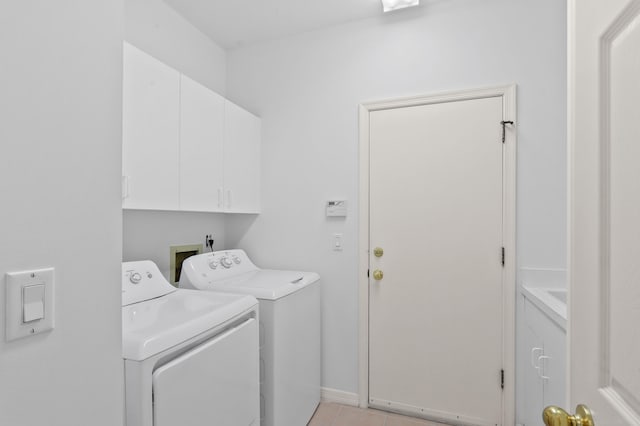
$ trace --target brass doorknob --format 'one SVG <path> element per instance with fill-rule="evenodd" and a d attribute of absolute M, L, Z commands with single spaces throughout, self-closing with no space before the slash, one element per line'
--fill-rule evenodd
<path fill-rule="evenodd" d="M 576 414 L 572 416 L 562 409 L 555 406 L 550 406 L 544 409 L 542 417 L 546 426 L 594 426 L 594 422 L 590 411 L 588 407 L 584 405 L 578 405 L 576 408 Z"/>
<path fill-rule="evenodd" d="M 373 278 L 376 280 L 382 280 L 384 275 L 382 271 L 380 270 L 374 270 L 373 274 Z"/>
<path fill-rule="evenodd" d="M 378 257 L 382 257 L 384 253 L 384 250 L 382 248 L 378 247 L 375 247 L 373 251 L 374 256 L 380 258 Z"/>

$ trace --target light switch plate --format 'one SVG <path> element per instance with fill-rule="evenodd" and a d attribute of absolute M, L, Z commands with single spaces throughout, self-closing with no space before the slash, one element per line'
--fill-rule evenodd
<path fill-rule="evenodd" d="M 343 249 L 343 234 L 339 233 L 334 233 L 333 236 L 332 247 L 334 251 L 342 251 Z"/>
<path fill-rule="evenodd" d="M 10 341 L 20 338 L 37 334 L 51 330 L 54 326 L 54 268 L 7 273 L 5 278 L 6 294 L 6 314 L 5 323 L 6 325 L 5 336 L 6 341 Z M 24 322 L 25 308 L 25 303 L 33 302 L 24 300 L 24 288 L 29 287 L 27 294 L 33 289 L 39 287 L 30 287 L 44 285 L 44 305 L 43 309 L 44 317 L 33 321 Z M 28 311 L 28 316 L 33 314 Z"/>

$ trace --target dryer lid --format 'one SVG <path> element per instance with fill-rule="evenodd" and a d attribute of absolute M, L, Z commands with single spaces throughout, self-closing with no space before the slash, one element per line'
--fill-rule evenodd
<path fill-rule="evenodd" d="M 246 295 L 206 292 L 181 289 L 158 298 L 128 305 L 122 308 L 123 348 L 123 358 L 136 361 L 143 360 L 188 340 L 202 333 L 212 330 L 237 317 L 257 308 L 257 301 L 254 297 Z"/>

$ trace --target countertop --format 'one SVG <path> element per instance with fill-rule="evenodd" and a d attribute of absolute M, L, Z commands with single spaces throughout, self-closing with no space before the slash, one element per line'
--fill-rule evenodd
<path fill-rule="evenodd" d="M 522 294 L 552 320 L 566 331 L 567 321 L 567 290 L 563 288 L 551 287 L 539 287 L 522 285 L 521 290 Z"/>

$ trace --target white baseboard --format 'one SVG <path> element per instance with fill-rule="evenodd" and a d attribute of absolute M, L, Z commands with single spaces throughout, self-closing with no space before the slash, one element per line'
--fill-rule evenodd
<path fill-rule="evenodd" d="M 359 398 L 358 394 L 329 388 L 321 387 L 321 402 L 328 402 L 337 403 L 350 406 L 359 407 Z"/>

